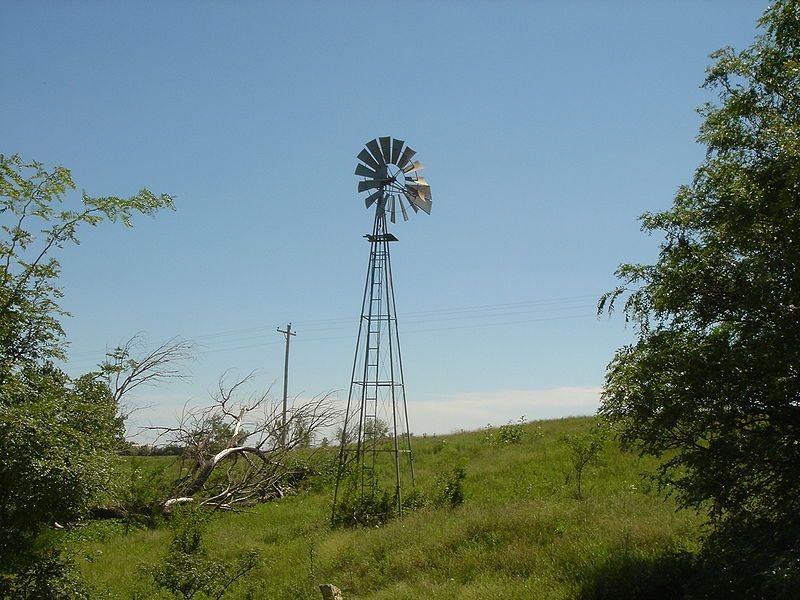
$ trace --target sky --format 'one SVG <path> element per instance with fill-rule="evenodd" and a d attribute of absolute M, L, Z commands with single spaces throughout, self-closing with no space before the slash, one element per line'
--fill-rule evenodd
<path fill-rule="evenodd" d="M 79 190 L 95 196 L 132 195 L 143 187 L 175 196 L 177 211 L 137 218 L 131 230 L 110 223 L 81 232 L 81 244 L 60 253 L 70 357 L 64 368 L 74 376 L 93 369 L 107 351 L 137 334 L 150 346 L 177 336 L 195 343 L 185 380 L 138 391 L 129 401 L 140 408 L 129 420 L 131 434 L 145 424 L 171 424 L 184 407 L 206 404 L 222 373 L 233 379 L 257 370 L 250 391 L 271 387 L 276 399 L 282 394 L 284 341 L 277 328 L 293 323 L 288 395 L 300 399 L 330 392 L 345 401 L 357 335 L 372 220 L 357 189 L 356 156 L 368 140 L 385 135 L 401 138 L 417 151 L 433 194 L 433 211 L 389 227 L 399 240 L 391 249 L 410 427 L 414 433 L 444 433 L 506 422 L 593 413 L 597 408 L 605 370 L 616 349 L 635 340 L 621 315 L 597 319 L 597 297 L 616 286 L 614 271 L 621 262 L 653 262 L 660 240 L 639 231 L 638 215 L 669 208 L 678 186 L 689 182 L 705 151 L 695 140 L 700 119 L 695 109 L 715 97 L 701 87 L 711 51 L 727 45 L 742 49 L 751 43 L 766 1 L 314 2 L 0 2 L 3 46 L 0 62 L 0 152 L 71 169 Z"/>

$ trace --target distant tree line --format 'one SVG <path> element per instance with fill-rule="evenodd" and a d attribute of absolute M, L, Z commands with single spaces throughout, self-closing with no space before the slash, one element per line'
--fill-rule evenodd
<path fill-rule="evenodd" d="M 118 453 L 122 456 L 179 456 L 183 455 L 186 449 L 184 446 L 174 445 L 160 445 L 138 444 L 128 442 Z"/>

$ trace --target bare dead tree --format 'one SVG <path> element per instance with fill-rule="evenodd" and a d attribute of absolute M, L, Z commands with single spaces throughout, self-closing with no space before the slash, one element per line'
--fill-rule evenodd
<path fill-rule="evenodd" d="M 167 340 L 151 350 L 147 350 L 142 336 L 137 334 L 121 345 L 108 352 L 105 360 L 100 367 L 115 401 L 120 404 L 124 396 L 141 385 L 153 385 L 187 377 L 185 364 L 193 357 L 193 346 L 191 342 L 175 337 Z"/>
<path fill-rule="evenodd" d="M 106 358 L 100 365 L 100 375 L 105 378 L 110 393 L 117 408 L 119 419 L 123 423 L 135 412 L 145 407 L 134 407 L 125 402 L 125 397 L 134 389 L 143 385 L 154 385 L 171 381 L 185 379 L 188 375 L 185 366 L 193 357 L 193 343 L 177 337 L 170 338 L 152 349 L 148 349 L 142 336 L 138 334 L 129 339 L 123 344 L 106 353 Z"/>
<path fill-rule="evenodd" d="M 242 397 L 244 387 L 253 377 L 253 373 L 230 384 L 222 376 L 209 406 L 199 408 L 185 408 L 177 426 L 148 428 L 159 433 L 158 438 L 185 448 L 174 496 L 164 501 L 163 507 L 166 512 L 175 504 L 191 503 L 216 509 L 231 510 L 283 496 L 294 473 L 292 451 L 308 444 L 309 436 L 320 429 L 333 425 L 339 415 L 329 392 L 303 402 L 296 398 L 287 414 L 285 440 L 283 444 L 282 405 L 271 398 L 270 390 Z"/>

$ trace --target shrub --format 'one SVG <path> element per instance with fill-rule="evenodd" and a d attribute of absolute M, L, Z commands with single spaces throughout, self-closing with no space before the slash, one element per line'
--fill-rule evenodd
<path fill-rule="evenodd" d="M 26 556 L 19 564 L 8 564 L 4 567 L 13 571 L 13 575 L 6 573 L 0 573 L 0 598 L 19 600 L 38 600 L 46 598 L 52 600 L 86 600 L 99 597 L 91 591 L 82 579 L 71 557 L 56 549 L 49 549 L 38 554 L 35 560 L 27 560 Z"/>
<path fill-rule="evenodd" d="M 440 477 L 437 481 L 437 489 L 435 497 L 435 502 L 437 506 L 444 507 L 455 508 L 463 504 L 465 498 L 463 488 L 463 483 L 466 477 L 466 468 L 462 465 L 457 465 L 448 475 Z"/>
<path fill-rule="evenodd" d="M 142 524 L 154 527 L 162 513 L 162 505 L 165 498 L 171 497 L 174 484 L 174 479 L 168 473 L 170 466 L 166 461 L 155 462 L 133 457 L 127 463 L 127 467 L 117 478 L 112 487 L 111 492 L 115 506 L 123 516 L 127 527 L 138 524 Z"/>
<path fill-rule="evenodd" d="M 591 428 L 593 429 L 585 433 L 563 434 L 559 440 L 569 449 L 569 458 L 576 483 L 577 488 L 576 492 L 579 499 L 583 499 L 582 490 L 582 477 L 587 466 L 600 463 L 600 457 L 603 447 L 603 430 L 599 428 Z"/>
<path fill-rule="evenodd" d="M 360 493 L 356 491 L 346 494 L 337 502 L 332 521 L 333 526 L 358 527 L 356 526 L 380 527 L 396 515 L 396 502 L 387 490 L 382 490 L 375 486 L 368 492 Z"/>
<path fill-rule="evenodd" d="M 150 577 L 157 587 L 171 594 L 175 597 L 187 600 L 191 598 L 222 598 L 234 583 L 254 568 L 258 563 L 258 553 L 253 549 L 241 555 L 234 561 L 217 561 L 210 558 L 203 538 L 208 516 L 199 510 L 183 509 L 176 511 L 171 523 L 172 537 L 166 556 L 161 564 L 142 567 L 142 571 Z"/>
<path fill-rule="evenodd" d="M 525 421 L 524 415 L 516 422 L 510 422 L 497 428 L 487 426 L 484 437 L 485 442 L 491 445 L 501 446 L 505 445 L 516 444 L 522 441 L 525 433 L 524 427 Z"/>

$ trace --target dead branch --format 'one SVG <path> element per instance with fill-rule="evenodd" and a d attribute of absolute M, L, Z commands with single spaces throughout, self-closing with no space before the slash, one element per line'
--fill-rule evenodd
<path fill-rule="evenodd" d="M 338 415 L 329 392 L 303 401 L 296 397 L 286 417 L 286 440 L 283 444 L 283 424 L 281 403 L 273 401 L 268 390 L 247 396 L 243 394 L 244 387 L 253 377 L 252 373 L 230 384 L 222 376 L 209 406 L 197 408 L 185 407 L 179 423 L 173 427 L 149 427 L 170 444 L 184 447 L 184 459 L 174 496 L 163 501 L 163 509 L 168 512 L 175 504 L 194 503 L 220 510 L 230 510 L 284 496 L 288 478 L 297 474 L 291 467 L 291 454 L 294 449 L 308 446 L 316 431 L 334 424 Z"/>
<path fill-rule="evenodd" d="M 176 379 L 184 379 L 187 375 L 184 366 L 192 357 L 193 346 L 190 342 L 177 338 L 171 338 L 149 351 L 145 350 L 143 338 L 138 334 L 106 354 L 106 360 L 100 365 L 101 372 L 105 375 L 114 400 L 119 404 L 124 396 L 141 385 L 153 385 Z"/>

